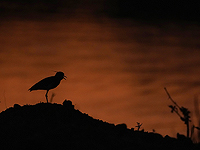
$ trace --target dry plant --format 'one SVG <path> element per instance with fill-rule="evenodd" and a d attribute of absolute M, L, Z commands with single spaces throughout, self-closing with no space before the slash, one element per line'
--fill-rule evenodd
<path fill-rule="evenodd" d="M 137 131 L 139 131 L 141 126 L 142 126 L 143 123 L 141 123 L 137 122 L 137 126 L 134 127 L 137 127 Z"/>
<path fill-rule="evenodd" d="M 190 111 L 186 108 L 184 107 L 180 107 L 172 98 L 167 90 L 167 88 L 164 88 L 164 90 L 165 90 L 167 94 L 169 99 L 172 101 L 173 105 L 169 105 L 169 106 L 171 109 L 171 113 L 175 112 L 180 118 L 184 123 L 185 125 L 186 123 L 187 129 L 187 138 L 191 138 L 193 134 L 195 128 L 199 130 L 200 130 L 200 128 L 193 125 L 191 129 L 191 137 L 189 136 L 190 130 L 189 126 L 189 122 L 191 122 L 190 117 L 191 119 L 190 115 Z"/>

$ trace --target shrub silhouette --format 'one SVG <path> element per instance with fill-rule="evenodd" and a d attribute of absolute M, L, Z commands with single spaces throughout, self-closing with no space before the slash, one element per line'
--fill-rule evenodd
<path fill-rule="evenodd" d="M 174 105 L 169 105 L 169 108 L 171 108 L 171 113 L 175 112 L 180 118 L 184 123 L 185 125 L 186 123 L 187 129 L 187 138 L 191 138 L 189 135 L 190 131 L 189 124 L 190 121 L 191 123 L 190 117 L 191 119 L 190 115 L 190 111 L 186 108 L 184 107 L 180 107 L 172 98 L 167 90 L 167 88 L 164 88 L 164 90 L 165 90 L 167 94 L 169 99 L 173 102 Z M 199 127 L 192 126 L 194 127 L 191 128 L 194 128 L 199 129 Z M 191 134 L 192 136 L 193 129 L 191 129 Z"/>

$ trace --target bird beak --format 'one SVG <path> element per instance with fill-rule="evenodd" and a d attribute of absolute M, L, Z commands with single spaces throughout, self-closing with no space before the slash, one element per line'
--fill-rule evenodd
<path fill-rule="evenodd" d="M 65 76 L 62 78 L 66 80 L 67 77 Z"/>

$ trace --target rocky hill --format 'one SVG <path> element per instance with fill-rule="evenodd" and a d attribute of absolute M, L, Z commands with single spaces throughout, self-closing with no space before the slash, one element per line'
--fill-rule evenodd
<path fill-rule="evenodd" d="M 101 121 L 102 120 L 95 119 L 75 109 L 71 101 L 65 100 L 62 105 L 60 104 L 43 103 L 39 103 L 35 105 L 29 105 L 21 106 L 16 104 L 12 107 L 0 113 L 0 145 L 1 149 L 12 149 L 16 148 L 25 149 L 57 149 L 76 150 L 74 149 L 110 150 L 118 149 L 125 150 L 133 149 L 140 150 L 146 150 L 150 149 L 157 150 L 177 150 L 200 149 L 200 144 L 194 144 L 188 139 L 183 137 L 179 139 L 172 138 L 168 136 L 163 137 L 159 134 L 154 133 L 150 133 L 142 131 L 134 131 L 134 129 L 127 129 L 126 124 L 120 124 L 116 125 Z"/>

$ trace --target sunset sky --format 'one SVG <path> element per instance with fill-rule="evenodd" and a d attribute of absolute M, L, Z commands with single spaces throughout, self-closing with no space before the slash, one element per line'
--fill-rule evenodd
<path fill-rule="evenodd" d="M 132 6 L 130 1 L 100 1 L 95 3 L 88 1 L 79 2 L 75 1 L 52 2 L 47 4 L 45 0 L 38 2 L 34 2 L 20 3 L 20 1 L 14 2 L 10 0 L 1 4 L 1 12 L 0 32 L 2 36 L 0 38 L 0 70 L 1 68 L 0 81 L 1 85 L 0 90 L 0 110 L 2 111 L 16 103 L 21 105 L 30 104 L 32 105 L 41 102 L 46 102 L 44 95 L 46 91 L 38 91 L 28 92 L 28 90 L 33 84 L 46 77 L 55 75 L 55 71 L 63 71 L 68 78 L 62 81 L 56 89 L 50 90 L 49 97 L 54 93 L 53 103 L 61 103 L 66 99 L 70 99 L 77 109 L 95 118 L 116 124 L 121 123 L 126 123 L 129 128 L 135 127 L 137 122 L 143 123 L 142 127 L 147 131 L 154 130 L 163 135 L 176 136 L 176 133 L 186 134 L 186 127 L 176 114 L 171 114 L 168 105 L 173 105 L 164 90 L 166 86 L 171 95 L 178 104 L 187 108 L 192 112 L 193 123 L 198 124 L 198 120 L 195 116 L 194 109 L 194 95 L 199 96 L 200 84 L 199 76 L 200 72 L 200 36 L 200 28 L 198 22 L 195 17 L 191 18 L 187 16 L 183 17 L 185 13 L 184 7 L 177 11 L 177 14 L 172 17 L 166 12 L 168 7 L 161 3 L 154 6 L 159 8 L 159 14 L 153 9 L 147 8 L 148 4 L 143 1 Z M 172 8 L 171 12 L 175 12 L 178 3 L 170 2 Z M 187 9 L 187 14 L 193 14 L 196 7 L 194 5 L 192 10 Z M 137 8 L 133 13 L 132 7 Z M 142 11 L 141 15 L 137 14 Z M 152 15 L 148 17 L 148 13 Z"/>

